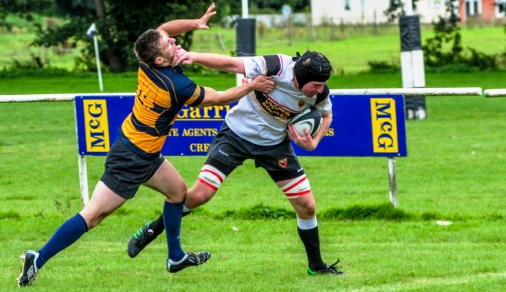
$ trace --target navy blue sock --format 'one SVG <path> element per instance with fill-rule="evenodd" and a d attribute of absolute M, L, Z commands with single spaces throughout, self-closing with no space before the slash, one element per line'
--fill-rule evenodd
<path fill-rule="evenodd" d="M 183 202 L 179 203 L 172 203 L 165 201 L 163 212 L 163 219 L 165 228 L 168 247 L 168 258 L 175 262 L 179 261 L 184 257 L 184 253 L 181 247 L 180 242 L 180 233 L 182 218 L 182 214 Z"/>
<path fill-rule="evenodd" d="M 50 239 L 39 251 L 39 256 L 36 263 L 39 270 L 49 259 L 50 259 L 58 253 L 78 240 L 84 233 L 88 231 L 88 228 L 86 223 L 82 216 L 78 213 L 73 217 L 69 219 L 59 227 Z"/>

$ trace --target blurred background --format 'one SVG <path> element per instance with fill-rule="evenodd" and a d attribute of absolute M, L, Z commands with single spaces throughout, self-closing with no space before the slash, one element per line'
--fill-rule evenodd
<path fill-rule="evenodd" d="M 334 65 L 336 75 L 369 71 L 399 71 L 401 67 L 399 55 L 401 51 L 399 18 L 409 13 L 419 16 L 421 38 L 426 72 L 459 72 L 501 70 L 505 68 L 506 45 L 505 30 L 505 0 L 462 0 L 458 1 L 438 0 L 399 1 L 395 0 L 247 0 L 248 18 L 255 19 L 256 54 L 284 53 L 292 55 L 307 48 L 324 51 Z M 0 0 L 0 67 L 3 72 L 30 69 L 63 69 L 70 72 L 97 72 L 93 38 L 85 33 L 95 23 L 101 67 L 104 72 L 120 73 L 137 70 L 137 63 L 132 47 L 138 35 L 149 28 L 155 28 L 167 20 L 200 18 L 212 2 L 177 1 L 75 0 Z M 244 16 L 244 1 L 216 0 L 217 16 L 211 18 L 210 31 L 194 31 L 178 36 L 177 42 L 188 50 L 202 51 L 237 55 L 237 38 L 236 27 L 237 19 Z M 205 73 L 202 68 L 194 68 L 200 73 Z"/>

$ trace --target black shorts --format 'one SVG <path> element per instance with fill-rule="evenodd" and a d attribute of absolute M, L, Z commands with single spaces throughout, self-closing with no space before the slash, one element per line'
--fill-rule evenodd
<path fill-rule="evenodd" d="M 228 176 L 236 167 L 242 165 L 246 159 L 253 159 L 255 162 L 255 167 L 260 167 L 264 168 L 275 182 L 296 178 L 305 173 L 295 154 L 289 139 L 283 140 L 280 144 L 269 146 L 262 146 L 254 144 L 238 136 L 224 123 L 220 131 L 214 138 L 210 146 L 206 163 L 215 167 Z"/>
<path fill-rule="evenodd" d="M 150 179 L 162 164 L 165 160 L 161 154 L 158 157 L 149 159 L 140 156 L 129 149 L 118 138 L 112 146 L 107 156 L 105 164 L 105 171 L 100 180 L 109 188 L 121 197 L 127 199 L 132 199 L 140 186 L 142 184 Z"/>

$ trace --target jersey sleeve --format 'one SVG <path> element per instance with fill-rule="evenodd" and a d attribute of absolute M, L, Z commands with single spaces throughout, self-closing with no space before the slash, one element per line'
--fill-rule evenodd
<path fill-rule="evenodd" d="M 243 58 L 244 65 L 245 69 L 245 77 L 250 78 L 254 78 L 259 75 L 273 76 L 280 75 L 284 67 L 284 60 L 282 55 L 269 55 Z"/>
<path fill-rule="evenodd" d="M 178 103 L 183 104 L 190 106 L 197 106 L 203 101 L 204 97 L 204 89 L 200 86 L 184 75 L 179 75 L 182 77 L 177 79 L 179 80 L 174 80 L 175 92 L 177 93 L 177 97 Z"/>

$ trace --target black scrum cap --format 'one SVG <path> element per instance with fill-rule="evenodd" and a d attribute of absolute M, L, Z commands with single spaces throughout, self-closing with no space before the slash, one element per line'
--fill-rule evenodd
<path fill-rule="evenodd" d="M 294 67 L 294 74 L 297 79 L 299 86 L 300 91 L 303 86 L 309 82 L 313 81 L 324 82 L 329 79 L 330 75 L 333 70 L 329 61 L 324 55 L 318 52 L 308 50 L 301 56 L 297 51 L 297 56 L 293 59 L 297 61 Z"/>

